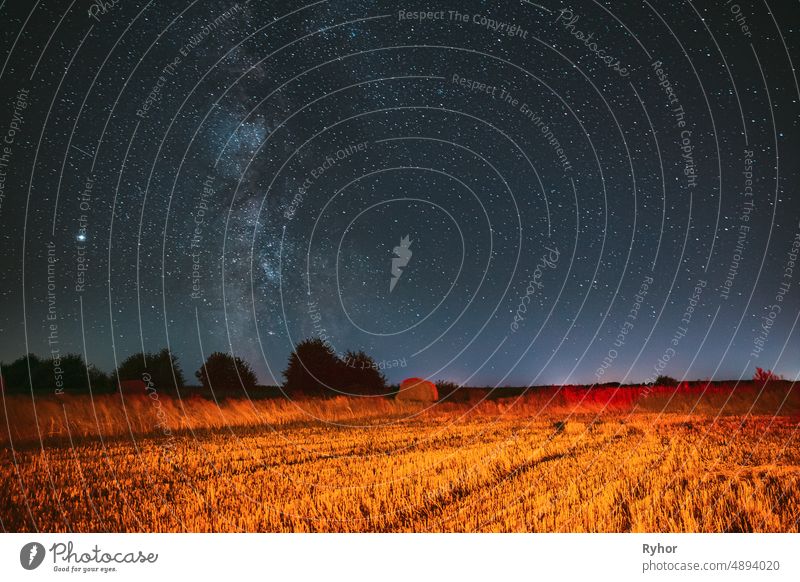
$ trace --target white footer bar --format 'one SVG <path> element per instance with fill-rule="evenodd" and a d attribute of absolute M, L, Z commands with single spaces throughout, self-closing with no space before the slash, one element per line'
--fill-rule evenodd
<path fill-rule="evenodd" d="M 759 581 L 800 580 L 800 535 L 789 534 L 218 534 L 1 534 L 0 539 L 0 571 L 4 580 L 183 580 L 315 580 L 351 582 L 453 580 L 457 581 L 534 580 L 694 580 L 748 580 Z"/>

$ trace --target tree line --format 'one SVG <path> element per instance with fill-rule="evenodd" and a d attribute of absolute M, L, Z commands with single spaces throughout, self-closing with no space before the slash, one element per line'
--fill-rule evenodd
<path fill-rule="evenodd" d="M 91 364 L 87 365 L 80 354 L 66 354 L 56 359 L 40 357 L 32 353 L 20 357 L 9 364 L 0 363 L 3 389 L 9 393 L 88 393 L 99 394 L 133 390 L 147 378 L 147 384 L 164 394 L 187 396 L 196 392 L 198 387 L 189 387 L 178 357 L 165 348 L 153 353 L 141 352 L 127 356 L 110 375 Z M 339 394 L 360 395 L 387 395 L 390 390 L 386 379 L 373 358 L 362 351 L 350 351 L 339 357 L 328 343 L 318 338 L 311 338 L 300 342 L 290 354 L 281 387 L 286 394 L 293 397 L 331 397 Z M 221 352 L 213 352 L 194 374 L 202 395 L 239 393 L 256 394 L 259 390 L 257 377 L 251 365 L 239 356 Z"/>

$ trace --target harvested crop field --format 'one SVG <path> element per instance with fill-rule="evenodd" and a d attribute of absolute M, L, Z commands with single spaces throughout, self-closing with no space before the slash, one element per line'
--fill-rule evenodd
<path fill-rule="evenodd" d="M 682 532 L 797 531 L 800 517 L 800 448 L 795 396 L 789 387 L 770 399 L 749 398 L 673 397 L 667 406 L 657 395 L 636 406 L 610 406 L 611 399 L 577 403 L 540 395 L 472 403 L 442 403 L 432 407 L 380 399 L 338 399 L 302 403 L 227 401 L 220 406 L 206 401 L 164 402 L 168 422 L 159 422 L 148 401 L 128 401 L 129 425 L 112 431 L 114 401 L 95 400 L 96 421 L 108 429 L 104 435 L 92 435 L 87 402 L 61 406 L 71 423 L 39 420 L 42 441 L 34 437 L 35 423 L 25 421 L 23 397 L 6 398 L 5 404 L 13 441 L 4 443 L 0 489 L 0 516 L 5 531 L 181 531 L 578 532 Z M 741 411 L 719 408 L 724 400 Z"/>

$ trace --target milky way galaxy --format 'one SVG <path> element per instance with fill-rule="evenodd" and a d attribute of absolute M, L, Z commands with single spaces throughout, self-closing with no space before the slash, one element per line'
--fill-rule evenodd
<path fill-rule="evenodd" d="M 4 52 L 0 73 L 0 212 L 3 282 L 0 309 L 0 360 L 7 363 L 24 354 L 76 353 L 107 372 L 132 353 L 170 348 L 189 376 L 212 351 L 231 352 L 252 363 L 262 384 L 278 384 L 294 344 L 321 335 L 338 351 L 363 350 L 383 364 L 391 382 L 413 375 L 483 386 L 652 381 L 659 373 L 681 378 L 749 379 L 757 365 L 795 379 L 800 371 L 798 132 L 797 9 L 785 3 L 593 2 L 356 2 L 82 1 L 0 2 Z"/>

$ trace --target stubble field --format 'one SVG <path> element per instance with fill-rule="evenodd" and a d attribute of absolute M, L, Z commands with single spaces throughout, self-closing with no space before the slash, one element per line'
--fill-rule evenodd
<path fill-rule="evenodd" d="M 6 431 L 0 474 L 0 515 L 4 531 L 229 531 L 312 532 L 389 531 L 660 532 L 797 531 L 800 517 L 800 455 L 796 393 L 789 384 L 769 395 L 740 392 L 697 395 L 652 394 L 648 399 L 608 397 L 570 401 L 568 394 L 429 406 L 378 399 L 337 399 L 315 402 L 253 402 L 161 401 L 157 412 L 148 400 L 129 399 L 123 417 L 113 396 L 69 403 L 39 401 L 37 408 L 38 429 L 30 414 L 30 397 L 5 397 Z"/>

